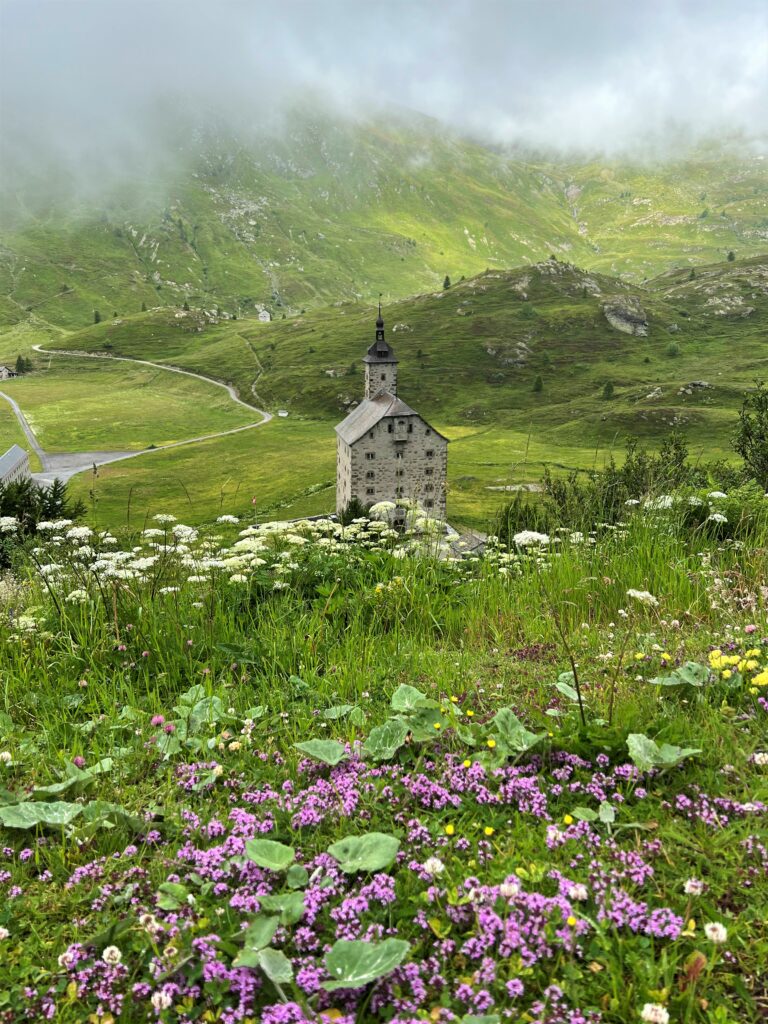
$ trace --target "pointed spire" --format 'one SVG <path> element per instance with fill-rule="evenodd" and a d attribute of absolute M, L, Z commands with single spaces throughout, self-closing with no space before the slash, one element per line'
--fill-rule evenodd
<path fill-rule="evenodd" d="M 377 330 L 383 330 L 384 326 L 381 303 L 382 293 L 379 293 L 378 311 L 378 315 L 376 323 Z"/>

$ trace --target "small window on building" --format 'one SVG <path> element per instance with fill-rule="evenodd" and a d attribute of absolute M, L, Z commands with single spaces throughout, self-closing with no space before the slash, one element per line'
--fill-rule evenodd
<path fill-rule="evenodd" d="M 425 436 L 429 436 L 431 433 L 431 432 L 430 428 L 427 428 L 425 432 Z"/>
<path fill-rule="evenodd" d="M 410 423 L 408 425 L 408 433 L 413 433 L 413 425 L 414 424 Z"/>
<path fill-rule="evenodd" d="M 426 450 L 425 454 L 427 458 L 431 458 L 434 457 L 434 450 L 430 449 Z"/>
<path fill-rule="evenodd" d="M 397 497 L 403 497 L 404 493 L 404 487 L 400 486 L 399 486 L 395 488 L 395 493 Z"/>
<path fill-rule="evenodd" d="M 429 467 L 425 469 L 425 475 L 428 476 L 432 476 L 435 470 L 431 467 Z"/>
<path fill-rule="evenodd" d="M 428 508 L 432 508 L 434 504 L 433 500 L 429 499 L 425 501 L 425 507 Z"/>
<path fill-rule="evenodd" d="M 375 491 L 376 490 L 372 487 L 367 487 L 366 490 L 366 494 L 369 495 L 374 495 Z"/>
<path fill-rule="evenodd" d="M 433 491 L 435 486 L 431 483 L 427 483 L 426 485 L 425 483 L 425 491 Z"/>
<path fill-rule="evenodd" d="M 374 437 L 374 431 L 370 431 L 369 434 L 369 436 L 372 440 Z"/>
<path fill-rule="evenodd" d="M 375 452 L 366 452 L 365 455 L 366 460 L 374 460 L 375 458 Z"/>
<path fill-rule="evenodd" d="M 374 479 L 375 477 L 375 472 L 373 471 L 367 471 L 366 474 L 366 479 Z"/>
<path fill-rule="evenodd" d="M 381 380 L 384 381 L 386 380 L 386 374 L 382 373 L 381 376 Z"/>
<path fill-rule="evenodd" d="M 393 433 L 394 431 L 394 427 L 392 423 L 390 422 L 388 425 L 388 431 L 389 433 Z"/>
<path fill-rule="evenodd" d="M 403 459 L 405 454 L 401 451 L 397 451 L 395 454 L 396 459 Z"/>
<path fill-rule="evenodd" d="M 397 469 L 395 472 L 396 477 L 403 477 L 404 473 L 404 469 Z"/>

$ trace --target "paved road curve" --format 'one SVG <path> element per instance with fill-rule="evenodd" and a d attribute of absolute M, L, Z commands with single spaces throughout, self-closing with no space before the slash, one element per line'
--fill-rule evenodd
<path fill-rule="evenodd" d="M 207 383 L 226 389 L 232 400 L 250 410 L 257 412 L 262 418 L 254 423 L 220 432 L 196 437 L 134 452 L 107 451 L 51 454 L 44 451 L 16 401 L 8 395 L 0 391 L 0 397 L 8 401 L 31 446 L 40 460 L 43 471 L 32 476 L 40 483 L 50 483 L 56 478 L 66 481 L 76 474 L 103 465 L 220 437 L 256 428 L 269 422 L 274 417 L 271 413 L 258 409 L 241 399 L 234 387 L 201 374 L 176 367 L 145 360 L 68 350 L 50 350 L 34 344 L 33 349 L 42 354 L 129 362 L 141 364 L 197 378 Z"/>

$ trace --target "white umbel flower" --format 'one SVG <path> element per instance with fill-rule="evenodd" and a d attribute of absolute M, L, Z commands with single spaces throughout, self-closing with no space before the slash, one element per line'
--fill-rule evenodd
<path fill-rule="evenodd" d="M 640 1014 L 641 1020 L 647 1024 L 668 1024 L 670 1019 L 668 1011 L 661 1004 L 653 1003 L 646 1003 L 643 1008 Z"/>
<path fill-rule="evenodd" d="M 633 589 L 629 589 L 626 593 L 627 596 L 640 603 L 650 607 L 656 607 L 659 603 L 658 599 L 649 592 Z"/>

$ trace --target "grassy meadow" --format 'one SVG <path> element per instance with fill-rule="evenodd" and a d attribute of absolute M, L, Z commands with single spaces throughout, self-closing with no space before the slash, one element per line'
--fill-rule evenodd
<path fill-rule="evenodd" d="M 5 547 L 14 568 L 3 580 L 0 730 L 0 887 L 0 1019 L 112 1022 L 418 1022 L 596 1024 L 660 1021 L 693 1024 L 759 1024 L 766 1012 L 768 864 L 764 827 L 768 789 L 768 630 L 764 600 L 768 511 L 703 493 L 628 509 L 625 523 L 587 535 L 565 528 L 549 536 L 527 533 L 470 558 L 448 548 L 438 525 L 415 515 L 405 536 L 389 528 L 387 514 L 343 528 L 327 522 L 254 526 L 229 514 L 200 531 L 165 514 L 121 539 L 64 522 L 47 524 L 32 544 Z M 682 513 L 693 496 L 710 509 L 692 533 Z"/>

